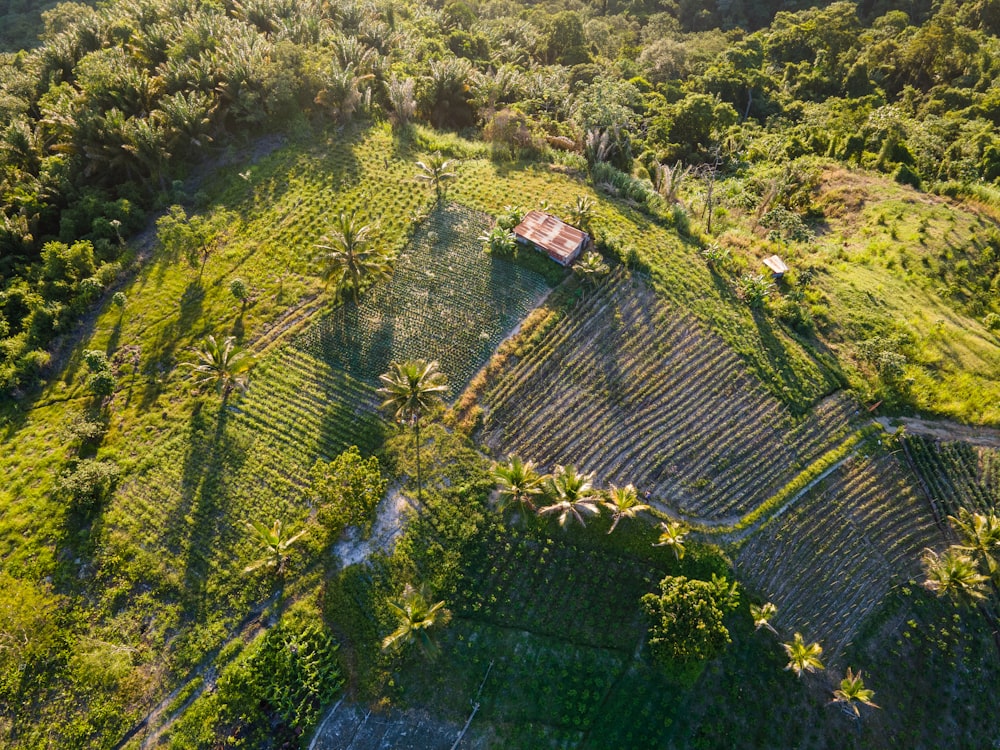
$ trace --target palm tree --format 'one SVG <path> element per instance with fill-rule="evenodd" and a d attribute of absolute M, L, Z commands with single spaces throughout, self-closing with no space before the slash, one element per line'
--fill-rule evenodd
<path fill-rule="evenodd" d="M 844 678 L 840 683 L 840 687 L 833 691 L 833 703 L 846 703 L 845 707 L 852 712 L 856 718 L 860 719 L 859 705 L 863 704 L 875 708 L 880 708 L 872 700 L 874 691 L 865 687 L 861 671 L 855 673 L 848 667 Z"/>
<path fill-rule="evenodd" d="M 212 385 L 221 393 L 224 401 L 234 388 L 245 392 L 247 385 L 247 374 L 254 362 L 247 352 L 236 348 L 236 338 L 230 335 L 220 345 L 213 335 L 208 335 L 197 355 L 197 362 L 184 363 L 184 366 L 191 368 L 196 375 L 195 383 L 199 386 Z"/>
<path fill-rule="evenodd" d="M 941 556 L 929 548 L 925 550 L 922 559 L 922 564 L 927 577 L 924 586 L 938 595 L 948 595 L 958 602 L 971 602 L 983 599 L 986 595 L 985 586 L 988 578 L 980 573 L 976 562 L 967 550 L 958 546 L 951 546 Z"/>
<path fill-rule="evenodd" d="M 393 75 L 389 80 L 387 86 L 387 96 L 390 107 L 390 115 L 394 127 L 398 129 L 405 128 L 416 112 L 417 103 L 415 97 L 415 80 L 411 78 L 402 80 Z"/>
<path fill-rule="evenodd" d="M 564 527 L 572 519 L 585 526 L 585 515 L 598 515 L 598 497 L 593 485 L 593 474 L 580 474 L 573 465 L 564 467 L 558 464 L 546 484 L 546 492 L 552 502 L 538 511 L 541 515 L 558 514 L 558 523 Z"/>
<path fill-rule="evenodd" d="M 385 651 L 401 648 L 415 642 L 429 656 L 437 652 L 437 646 L 431 636 L 431 631 L 445 625 L 450 621 L 451 613 L 445 606 L 445 602 L 441 601 L 431 604 L 425 588 L 417 589 L 407 583 L 399 602 L 388 602 L 389 606 L 398 617 L 399 625 L 395 630 L 383 639 L 381 648 Z"/>
<path fill-rule="evenodd" d="M 960 508 L 958 517 L 948 516 L 949 521 L 962 538 L 961 547 L 970 552 L 977 554 L 985 565 L 987 574 L 995 578 L 998 573 L 998 556 L 1000 556 L 1000 516 L 992 512 L 988 513 L 971 512 L 964 508 Z"/>
<path fill-rule="evenodd" d="M 316 247 L 320 251 L 316 257 L 322 277 L 327 284 L 334 283 L 336 296 L 338 300 L 345 288 L 350 288 L 355 303 L 358 299 L 362 281 L 366 279 L 379 279 L 388 275 L 388 266 L 384 249 L 372 247 L 373 226 L 360 223 L 355 210 L 349 213 L 342 211 L 334 220 L 330 232 L 322 237 Z"/>
<path fill-rule="evenodd" d="M 400 422 L 409 422 L 414 428 L 417 476 L 418 502 L 422 500 L 422 490 L 420 468 L 420 418 L 441 402 L 448 388 L 446 375 L 439 370 L 437 361 L 428 362 L 422 359 L 402 362 L 391 362 L 389 371 L 379 376 L 383 386 L 377 390 L 383 401 L 380 408 L 392 411 L 394 418 Z"/>
<path fill-rule="evenodd" d="M 258 521 L 246 522 L 247 528 L 256 535 L 265 553 L 262 557 L 249 565 L 244 569 L 244 573 L 252 572 L 261 568 L 273 568 L 280 578 L 284 573 L 289 555 L 288 551 L 291 546 L 306 533 L 306 528 L 289 537 L 286 537 L 281 519 L 276 519 L 270 528 Z"/>
<path fill-rule="evenodd" d="M 503 512 L 513 505 L 517 505 L 533 513 L 536 509 L 535 499 L 543 492 L 542 478 L 536 470 L 534 463 L 530 461 L 524 462 L 517 456 L 513 456 L 507 464 L 497 464 L 492 471 L 498 486 L 499 492 L 498 509 Z"/>
<path fill-rule="evenodd" d="M 667 546 L 671 547 L 678 561 L 683 558 L 685 550 L 684 543 L 684 539 L 686 535 L 686 530 L 683 524 L 678 521 L 669 521 L 660 523 L 661 533 L 658 542 L 653 545 L 657 547 L 662 546 Z"/>
<path fill-rule="evenodd" d="M 608 274 L 610 270 L 600 254 L 594 251 L 587 251 L 575 265 L 573 270 L 584 282 L 592 286 L 596 286 L 600 280 Z"/>
<path fill-rule="evenodd" d="M 820 659 L 823 650 L 819 643 L 815 642 L 810 644 L 805 643 L 801 634 L 796 631 L 792 642 L 782 644 L 789 658 L 789 662 L 785 669 L 794 671 L 800 678 L 804 672 L 814 672 L 825 668 Z"/>
<path fill-rule="evenodd" d="M 445 159 L 440 152 L 436 152 L 426 162 L 418 161 L 417 166 L 424 172 L 417 176 L 418 180 L 429 183 L 434 189 L 437 200 L 441 200 L 444 194 L 444 186 L 446 182 L 457 178 L 457 172 L 451 171 L 457 163 L 457 160 Z"/>
<path fill-rule="evenodd" d="M 569 223 L 584 232 L 591 234 L 591 225 L 594 215 L 595 202 L 590 197 L 577 195 L 575 204 L 569 207 Z"/>
<path fill-rule="evenodd" d="M 750 611 L 754 624 L 756 630 L 760 630 L 764 626 L 777 636 L 775 628 L 771 625 L 770 621 L 777 612 L 777 608 L 773 603 L 767 602 L 762 605 L 750 604 Z"/>
<path fill-rule="evenodd" d="M 612 484 L 607 493 L 607 499 L 602 504 L 612 512 L 613 521 L 608 533 L 612 533 L 622 518 L 633 518 L 640 512 L 650 510 L 650 506 L 639 501 L 636 489 L 631 483 L 623 487 L 618 487 Z"/>

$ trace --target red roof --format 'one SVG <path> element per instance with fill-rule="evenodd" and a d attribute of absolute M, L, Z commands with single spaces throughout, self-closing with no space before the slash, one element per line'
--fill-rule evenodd
<path fill-rule="evenodd" d="M 554 260 L 563 265 L 568 265 L 579 255 L 589 238 L 587 234 L 546 213 L 533 209 L 525 215 L 521 223 L 514 228 L 514 233 L 518 238 L 530 242 L 546 252 Z"/>

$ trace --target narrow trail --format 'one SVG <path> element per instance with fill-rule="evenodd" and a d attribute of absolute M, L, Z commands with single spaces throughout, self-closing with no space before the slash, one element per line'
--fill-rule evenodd
<path fill-rule="evenodd" d="M 960 441 L 975 445 L 992 448 L 1000 448 L 1000 429 L 981 426 L 967 425 L 948 420 L 936 420 L 906 417 L 877 417 L 874 421 L 881 425 L 889 434 L 895 434 L 901 426 L 909 434 L 921 435 L 947 441 Z"/>

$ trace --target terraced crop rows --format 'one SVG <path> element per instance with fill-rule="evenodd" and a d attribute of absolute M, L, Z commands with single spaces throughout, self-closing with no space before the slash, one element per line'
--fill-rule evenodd
<path fill-rule="evenodd" d="M 972 510 L 985 510 L 1000 507 L 1000 451 L 958 442 L 942 442 L 920 436 L 908 436 L 905 440 L 906 454 L 942 513 L 955 515 L 961 507 Z"/>
<path fill-rule="evenodd" d="M 874 610 L 895 584 L 918 574 L 920 550 L 940 540 L 928 504 L 911 481 L 909 473 L 893 456 L 853 458 L 744 544 L 735 563 L 740 576 L 757 594 L 778 605 L 775 625 L 784 637 L 799 630 L 809 639 L 820 640 L 831 659 L 851 640 L 865 616 Z"/>
<path fill-rule="evenodd" d="M 286 347 L 258 367 L 254 374 L 252 386 L 243 400 L 239 403 L 240 417 L 261 439 L 274 443 L 278 449 L 331 459 L 351 445 L 357 445 L 365 454 L 374 450 L 381 442 L 383 420 L 377 409 L 379 401 L 373 385 L 358 380 L 294 347 Z"/>
<path fill-rule="evenodd" d="M 437 360 L 449 378 L 453 395 L 457 395 L 485 362 L 510 329 L 538 304 L 549 287 L 541 276 L 517 264 L 485 254 L 478 237 L 490 227 L 489 216 L 454 204 L 439 206 L 421 226 L 397 262 L 391 280 L 377 285 L 363 296 L 359 304 L 347 303 L 297 338 L 293 346 L 363 381 L 377 385 L 378 375 L 386 370 L 390 361 L 416 357 Z"/>
<path fill-rule="evenodd" d="M 765 391 L 721 339 L 705 330 L 691 318 L 659 301 L 645 284 L 621 273 L 577 301 L 525 356 L 489 384 L 484 395 L 484 440 L 496 453 L 521 455 L 545 465 L 568 462 L 597 473 L 603 482 L 632 483 L 690 516 L 712 519 L 742 515 L 756 507 L 816 458 L 840 442 L 849 431 L 856 406 L 845 397 L 833 397 L 821 403 L 807 419 L 797 424 L 788 410 Z"/>

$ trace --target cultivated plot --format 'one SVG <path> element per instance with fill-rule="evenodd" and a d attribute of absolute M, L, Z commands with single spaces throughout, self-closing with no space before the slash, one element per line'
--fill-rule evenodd
<path fill-rule="evenodd" d="M 484 254 L 479 237 L 491 227 L 489 216 L 455 204 L 439 205 L 422 224 L 397 261 L 391 279 L 367 292 L 358 304 L 346 303 L 298 337 L 292 346 L 362 381 L 378 384 L 378 375 L 386 371 L 390 361 L 414 358 L 437 360 L 450 381 L 453 396 L 458 394 L 481 367 L 508 332 L 543 299 L 549 287 L 541 275 L 514 263 Z"/>
<path fill-rule="evenodd" d="M 856 407 L 847 397 L 832 397 L 819 404 L 807 419 L 796 422 L 789 410 L 766 391 L 721 338 L 704 330 L 692 317 L 662 302 L 643 282 L 619 274 L 595 290 L 584 293 L 540 339 L 525 347 L 523 355 L 488 384 L 482 400 L 486 412 L 483 439 L 497 454 L 516 454 L 544 465 L 571 464 L 596 473 L 602 482 L 631 483 L 661 502 L 688 515 L 708 520 L 740 517 L 760 504 L 817 458 L 848 436 Z"/>
<path fill-rule="evenodd" d="M 912 482 L 910 473 L 891 455 L 877 458 L 857 457 L 849 461 L 744 544 L 736 561 L 737 571 L 750 588 L 779 607 L 774 623 L 784 638 L 799 630 L 808 640 L 821 640 L 827 655 L 833 659 L 851 641 L 865 617 L 877 607 L 896 584 L 919 576 L 920 550 L 941 541 L 927 501 Z"/>
<path fill-rule="evenodd" d="M 924 488 L 931 496 L 942 518 L 946 515 L 957 515 L 959 508 L 981 512 L 1000 507 L 1000 451 L 975 446 L 960 442 L 943 442 L 915 435 L 906 438 L 904 442 L 907 457 L 923 483 Z"/>

